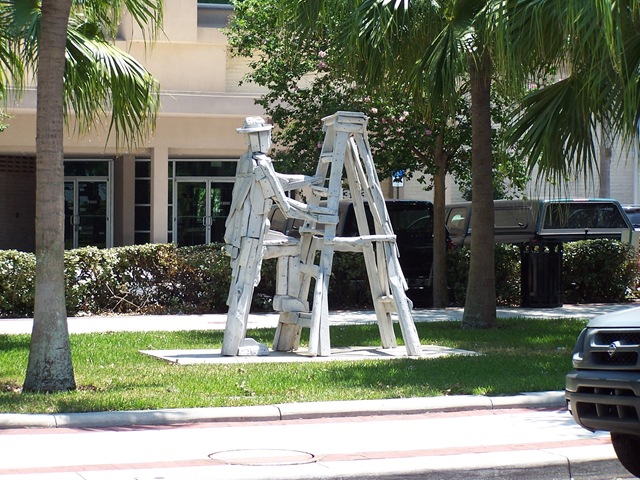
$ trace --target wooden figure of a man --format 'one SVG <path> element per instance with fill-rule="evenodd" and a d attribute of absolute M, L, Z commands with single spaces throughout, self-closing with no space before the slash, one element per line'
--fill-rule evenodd
<path fill-rule="evenodd" d="M 246 335 L 248 317 L 254 288 L 259 282 L 263 253 L 264 239 L 269 227 L 268 215 L 275 200 L 286 216 L 305 219 L 313 217 L 314 212 L 310 212 L 308 205 L 287 197 L 285 191 L 313 184 L 316 178 L 300 175 L 283 175 L 275 172 L 271 160 L 266 154 L 270 147 L 272 126 L 265 123 L 261 117 L 248 117 L 242 127 L 236 130 L 246 135 L 248 151 L 242 155 L 238 162 L 231 207 L 226 223 L 225 240 L 228 254 L 231 258 L 232 274 L 230 289 L 227 301 L 229 307 L 221 354 L 229 356 L 235 356 Z"/>

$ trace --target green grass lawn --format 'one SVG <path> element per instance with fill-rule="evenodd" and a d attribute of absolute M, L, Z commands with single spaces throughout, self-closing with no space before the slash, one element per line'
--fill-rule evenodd
<path fill-rule="evenodd" d="M 346 362 L 249 364 L 241 365 L 175 365 L 141 354 L 138 350 L 221 348 L 223 331 L 209 331 L 78 334 L 71 337 L 77 391 L 57 394 L 23 394 L 20 390 L 26 369 L 29 343 L 29 335 L 0 335 L 0 413 L 47 413 L 253 405 L 316 401 L 394 398 L 466 394 L 477 395 L 504 395 L 536 391 L 564 389 L 564 377 L 571 367 L 571 354 L 576 337 L 587 321 L 572 319 L 543 320 L 523 319 L 499 319 L 499 328 L 494 330 L 464 330 L 455 322 L 417 323 L 421 344 L 434 344 L 480 352 L 482 356 L 457 356 L 434 359 L 374 360 Z M 331 326 L 332 347 L 381 345 L 377 325 Z M 274 333 L 274 329 L 250 330 L 247 335 L 270 346 Z M 398 329 L 397 336 L 400 343 L 402 337 Z"/>

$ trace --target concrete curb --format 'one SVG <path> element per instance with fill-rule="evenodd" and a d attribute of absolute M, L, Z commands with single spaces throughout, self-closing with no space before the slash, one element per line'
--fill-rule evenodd
<path fill-rule="evenodd" d="M 499 397 L 475 396 L 450 396 L 395 399 L 299 403 L 238 407 L 223 407 L 126 411 L 46 414 L 0 414 L 0 429 L 19 428 L 77 428 L 128 427 L 136 425 L 164 425 L 205 422 L 248 422 L 340 417 L 371 416 L 388 414 L 412 414 L 428 412 L 446 412 L 491 409 L 526 408 L 559 408 L 565 406 L 564 393 L 559 391 L 523 393 L 519 395 Z"/>

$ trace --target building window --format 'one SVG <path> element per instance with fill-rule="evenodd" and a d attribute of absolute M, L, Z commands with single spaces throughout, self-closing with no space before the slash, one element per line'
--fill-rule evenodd
<path fill-rule="evenodd" d="M 134 226 L 134 238 L 135 244 L 145 244 L 150 242 L 151 198 L 151 161 L 148 159 L 136 159 L 135 164 L 135 200 L 134 207 L 135 211 Z"/>

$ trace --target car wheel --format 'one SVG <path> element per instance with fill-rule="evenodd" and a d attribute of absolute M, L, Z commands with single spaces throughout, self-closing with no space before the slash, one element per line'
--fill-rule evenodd
<path fill-rule="evenodd" d="M 620 462 L 629 472 L 637 477 L 640 477 L 640 436 L 636 435 L 617 433 L 611 432 L 611 440 L 617 456 Z"/>

